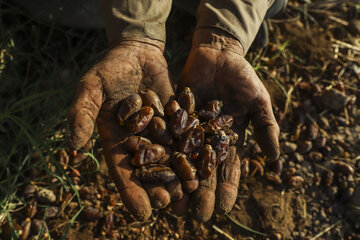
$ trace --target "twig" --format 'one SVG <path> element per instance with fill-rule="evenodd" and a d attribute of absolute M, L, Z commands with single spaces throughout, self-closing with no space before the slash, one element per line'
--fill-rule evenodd
<path fill-rule="evenodd" d="M 331 15 L 328 17 L 331 21 L 332 20 L 336 22 L 345 26 L 347 26 L 350 24 L 348 22 L 344 20 Z"/>
<path fill-rule="evenodd" d="M 225 232 L 215 225 L 212 226 L 214 229 L 215 230 L 220 233 L 226 237 L 231 240 L 236 240 L 234 238 L 227 233 Z"/>
<path fill-rule="evenodd" d="M 350 49 L 356 51 L 360 52 L 360 48 L 356 46 L 350 44 L 336 39 L 331 40 L 336 44 L 337 44 L 341 47 Z M 333 45 L 334 47 L 334 44 Z"/>
<path fill-rule="evenodd" d="M 244 229 L 250 232 L 263 236 L 267 236 L 267 234 L 254 230 L 242 224 L 236 220 L 231 216 L 229 214 L 225 214 L 226 216 L 227 217 L 235 224 Z"/>
<path fill-rule="evenodd" d="M 323 234 L 329 231 L 337 225 L 343 221 L 344 220 L 339 220 L 339 221 L 330 226 L 326 228 L 322 231 L 310 239 L 311 240 L 315 240 L 322 236 Z"/>

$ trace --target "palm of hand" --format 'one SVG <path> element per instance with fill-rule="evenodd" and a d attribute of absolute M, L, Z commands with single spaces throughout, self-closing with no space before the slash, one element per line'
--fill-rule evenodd
<path fill-rule="evenodd" d="M 189 86 L 195 94 L 198 103 L 205 103 L 210 100 L 215 99 L 219 99 L 223 101 L 225 110 L 235 117 L 235 124 L 239 131 L 240 140 L 238 144 L 242 145 L 244 132 L 250 120 L 253 122 L 255 129 L 255 136 L 259 144 L 263 150 L 269 157 L 274 159 L 278 157 L 278 153 L 277 138 L 279 133 L 279 129 L 273 114 L 272 110 L 270 97 L 266 89 L 258 77 L 250 64 L 239 54 L 229 51 L 222 51 L 206 47 L 200 47 L 192 50 L 186 64 L 183 72 L 181 86 Z"/>
<path fill-rule="evenodd" d="M 91 136 L 94 128 L 94 122 L 96 118 L 99 133 L 110 174 L 117 186 L 123 201 L 125 205 L 138 219 L 143 220 L 147 219 L 151 213 L 151 206 L 149 197 L 139 180 L 135 177 L 130 162 L 129 156 L 122 148 L 120 142 L 128 135 L 121 128 L 116 120 L 115 115 L 119 102 L 130 94 L 139 92 L 140 89 L 149 88 L 155 91 L 159 96 L 163 105 L 173 93 L 169 79 L 167 65 L 161 51 L 157 47 L 144 45 L 139 46 L 136 42 L 135 45 L 121 45 L 109 51 L 101 61 L 100 61 L 84 75 L 79 85 L 72 105 L 69 112 L 68 117 L 71 131 L 70 142 L 73 148 L 77 149 L 83 146 Z M 153 195 L 157 195 L 156 201 L 160 201 L 159 206 L 167 205 L 170 200 L 169 193 L 163 188 L 151 189 Z"/>

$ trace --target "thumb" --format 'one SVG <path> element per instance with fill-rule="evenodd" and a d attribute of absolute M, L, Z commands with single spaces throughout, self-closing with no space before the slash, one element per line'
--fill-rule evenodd
<path fill-rule="evenodd" d="M 77 88 L 76 93 L 70 108 L 67 118 L 69 122 L 70 129 L 69 144 L 72 149 L 76 150 L 84 146 L 91 136 L 93 132 L 94 127 L 94 123 L 97 117 L 100 108 L 103 101 L 103 96 L 102 85 L 100 77 L 95 73 L 97 72 L 93 69 L 87 73 L 83 76 Z"/>

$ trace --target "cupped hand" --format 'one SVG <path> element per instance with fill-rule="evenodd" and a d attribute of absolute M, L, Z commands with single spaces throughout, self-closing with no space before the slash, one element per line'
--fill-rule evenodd
<path fill-rule="evenodd" d="M 166 186 L 150 184 L 145 186 L 135 177 L 133 168 L 130 164 L 129 154 L 123 148 L 121 142 L 127 137 L 127 133 L 120 127 L 115 117 L 119 102 L 130 94 L 137 93 L 144 88 L 148 88 L 156 92 L 164 105 L 172 94 L 174 94 L 170 83 L 167 64 L 163 54 L 164 44 L 158 41 L 140 38 L 124 38 L 117 46 L 108 51 L 102 59 L 96 64 L 82 77 L 78 87 L 68 115 L 68 119 L 70 126 L 70 146 L 74 149 L 79 149 L 89 140 L 93 132 L 95 119 L 96 121 L 107 164 L 111 176 L 117 186 L 124 204 L 133 215 L 140 220 L 145 220 L 150 217 L 152 208 L 162 208 L 168 205 L 173 195 L 179 196 L 180 182 L 175 182 Z"/>
<path fill-rule="evenodd" d="M 243 50 L 240 43 L 234 38 L 225 32 L 213 29 L 200 29 L 195 32 L 192 47 L 181 77 L 180 89 L 187 86 L 193 91 L 198 105 L 214 99 L 222 100 L 226 112 L 234 116 L 234 124 L 239 133 L 238 151 L 244 142 L 245 130 L 250 120 L 254 127 L 254 136 L 262 150 L 271 160 L 279 157 L 279 145 L 278 141 L 279 129 L 272 110 L 271 100 L 269 94 L 250 64 L 244 57 Z M 211 217 L 215 206 L 220 213 L 230 212 L 236 200 L 240 174 L 240 161 L 233 148 L 228 159 L 208 178 L 200 181 L 198 189 L 192 195 L 192 210 L 197 220 L 206 221 Z M 178 202 L 176 207 L 185 206 L 185 199 L 182 203 Z"/>

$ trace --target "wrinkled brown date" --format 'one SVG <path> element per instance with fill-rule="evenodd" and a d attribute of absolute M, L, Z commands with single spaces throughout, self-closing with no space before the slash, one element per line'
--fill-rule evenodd
<path fill-rule="evenodd" d="M 204 142 L 204 129 L 200 126 L 199 125 L 192 128 L 184 135 L 182 137 L 180 141 L 179 148 L 178 150 L 183 153 L 188 154 L 194 151 L 198 150 L 198 148 L 202 146 Z"/>
<path fill-rule="evenodd" d="M 192 128 L 196 126 L 200 125 L 200 123 L 199 119 L 196 118 L 196 117 L 189 115 L 188 117 L 187 124 L 183 131 L 185 133 L 191 129 Z"/>
<path fill-rule="evenodd" d="M 189 114 L 193 113 L 195 109 L 195 99 L 193 94 L 190 89 L 191 88 L 185 87 L 183 91 L 179 94 L 178 101 L 181 107 L 182 108 L 186 110 Z"/>
<path fill-rule="evenodd" d="M 131 164 L 138 167 L 149 164 L 158 162 L 165 154 L 165 150 L 164 147 L 158 144 L 150 144 L 152 145 L 148 145 L 136 152 L 131 160 Z"/>
<path fill-rule="evenodd" d="M 191 180 L 195 179 L 196 175 L 196 171 L 197 171 L 195 167 L 191 162 L 189 158 L 184 154 L 179 152 L 174 152 L 173 157 L 172 164 L 176 173 L 177 173 L 182 180 Z"/>
<path fill-rule="evenodd" d="M 123 145 L 125 149 L 126 150 L 131 153 L 134 153 L 138 151 L 144 147 L 152 144 L 150 140 L 146 138 L 139 136 L 130 136 L 124 141 Z"/>
<path fill-rule="evenodd" d="M 208 120 L 215 118 L 220 114 L 221 108 L 223 105 L 221 101 L 215 100 L 211 100 L 213 101 L 209 101 L 199 112 L 199 117 L 207 121 Z"/>
<path fill-rule="evenodd" d="M 130 132 L 132 134 L 136 134 L 142 131 L 150 122 L 154 114 L 154 110 L 151 107 L 145 106 L 135 113 L 129 118 L 125 121 L 127 128 Z"/>
<path fill-rule="evenodd" d="M 159 117 L 153 117 L 153 118 L 150 123 L 151 134 L 155 137 L 158 142 L 165 145 L 171 145 L 173 142 L 172 138 L 168 130 L 165 120 Z"/>
<path fill-rule="evenodd" d="M 205 131 L 209 133 L 215 134 L 217 131 L 222 130 L 226 130 L 230 128 L 233 124 L 233 117 L 229 115 L 223 115 L 213 119 L 209 120 L 205 126 Z"/>
<path fill-rule="evenodd" d="M 145 90 L 140 91 L 140 95 L 142 99 L 143 105 L 146 106 L 152 107 L 156 116 L 164 117 L 164 109 L 158 96 L 155 92 L 149 89 L 145 89 Z"/>
<path fill-rule="evenodd" d="M 170 123 L 169 128 L 174 137 L 178 137 L 184 133 L 184 129 L 186 128 L 188 119 L 188 115 L 187 111 L 183 109 L 179 109 L 170 119 Z"/>
<path fill-rule="evenodd" d="M 158 183 L 166 183 L 172 181 L 176 179 L 176 175 L 174 171 L 169 167 L 162 165 L 147 165 L 135 170 L 135 176 L 139 178 L 141 180 L 145 182 Z"/>
<path fill-rule="evenodd" d="M 230 144 L 231 145 L 235 145 L 238 139 L 238 134 L 233 131 L 234 130 L 228 129 L 224 131 L 226 132 L 225 133 L 229 136 Z"/>
<path fill-rule="evenodd" d="M 82 216 L 83 216 L 89 220 L 97 220 L 103 217 L 103 213 L 101 209 L 99 209 L 91 207 L 88 207 L 84 208 L 82 212 Z"/>
<path fill-rule="evenodd" d="M 166 105 L 165 106 L 165 111 L 167 116 L 170 117 L 176 113 L 180 108 L 180 107 L 179 103 L 175 100 L 174 99 L 170 99 Z"/>
<path fill-rule="evenodd" d="M 117 116 L 119 124 L 122 126 L 124 125 L 126 119 L 128 119 L 131 115 L 140 110 L 140 109 L 142 105 L 142 100 L 139 94 L 131 94 L 121 102 L 120 106 L 117 113 Z"/>
<path fill-rule="evenodd" d="M 205 178 L 209 177 L 216 167 L 216 154 L 215 152 L 209 144 L 205 144 L 201 152 L 197 161 L 198 163 L 198 171 L 201 177 Z"/>
<path fill-rule="evenodd" d="M 221 131 L 218 132 L 213 139 L 212 146 L 214 146 L 214 149 L 216 153 L 216 164 L 217 166 L 223 162 L 227 157 L 228 156 L 230 139 L 229 138 L 225 133 L 225 132 L 221 130 Z"/>

